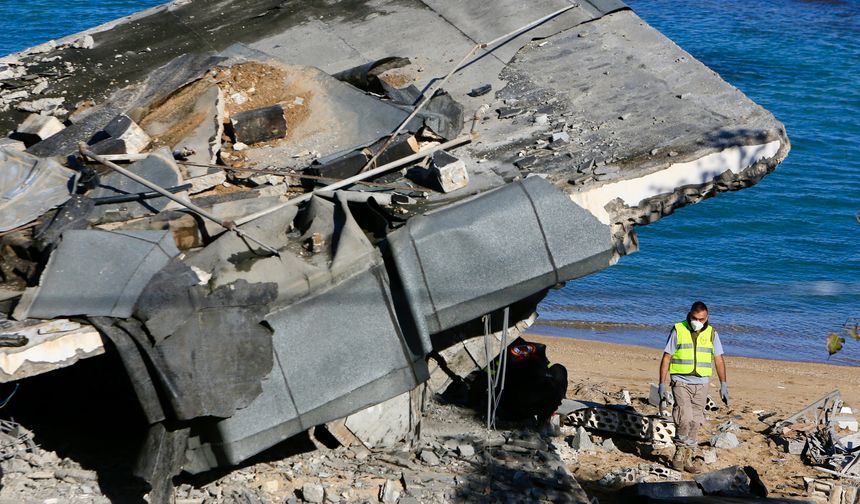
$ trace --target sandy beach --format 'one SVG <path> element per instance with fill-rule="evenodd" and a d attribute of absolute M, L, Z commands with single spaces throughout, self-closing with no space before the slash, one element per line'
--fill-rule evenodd
<path fill-rule="evenodd" d="M 841 366 L 811 363 L 737 357 L 725 355 L 730 393 L 733 408 L 750 407 L 789 414 L 835 389 L 839 389 L 846 404 L 860 409 L 860 367 Z M 527 338 L 547 344 L 549 359 L 567 366 L 570 385 L 581 382 L 603 383 L 608 390 L 626 389 L 635 394 L 647 396 L 649 383 L 656 383 L 661 350 L 629 345 L 622 345 L 560 337 L 529 335 Z M 712 382 L 714 399 L 718 394 L 718 382 L 715 376 Z"/>
<path fill-rule="evenodd" d="M 699 436 L 701 445 L 714 434 L 718 425 L 730 419 L 741 427 L 737 434 L 742 446 L 729 450 L 718 450 L 718 462 L 706 469 L 711 470 L 736 464 L 751 465 L 756 468 L 773 496 L 786 497 L 806 497 L 802 477 L 822 477 L 821 473 L 804 464 L 798 456 L 786 454 L 763 434 L 768 425 L 758 419 L 762 411 L 776 413 L 770 418 L 784 418 L 838 387 L 846 405 L 860 409 L 860 367 L 852 367 L 726 356 L 728 380 L 730 384 L 730 405 L 707 415 L 708 419 Z M 549 360 L 565 365 L 568 370 L 568 397 L 597 401 L 624 390 L 629 390 L 636 410 L 651 415 L 657 410 L 647 404 L 649 383 L 656 383 L 661 351 L 650 348 L 557 337 L 529 335 L 528 339 L 546 344 Z M 640 447 L 622 441 L 615 452 L 600 451 L 583 455 L 570 468 L 589 494 L 600 495 L 600 502 L 615 502 L 613 495 L 594 483 L 613 469 L 661 461 L 650 455 L 641 453 Z M 718 382 L 715 377 L 711 384 L 711 397 L 718 401 Z"/>

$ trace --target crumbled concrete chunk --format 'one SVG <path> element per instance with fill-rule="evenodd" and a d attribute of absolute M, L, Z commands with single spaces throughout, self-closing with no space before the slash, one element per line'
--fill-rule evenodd
<path fill-rule="evenodd" d="M 82 49 L 92 49 L 94 46 L 94 38 L 90 35 L 85 35 L 75 41 L 72 45 L 72 47 Z"/>
<path fill-rule="evenodd" d="M 717 451 L 714 449 L 703 449 L 702 452 L 702 456 L 705 464 L 713 464 L 717 462 Z"/>
<path fill-rule="evenodd" d="M 387 479 L 380 489 L 379 498 L 380 502 L 388 504 L 397 502 L 400 496 L 400 492 L 397 487 L 398 485 L 395 480 Z"/>
<path fill-rule="evenodd" d="M 730 449 L 737 448 L 740 444 L 736 436 L 731 432 L 721 432 L 712 438 L 710 441 L 711 446 L 718 448 L 725 449 Z"/>
<path fill-rule="evenodd" d="M 583 427 L 579 427 L 577 430 L 575 435 L 570 439 L 569 444 L 574 450 L 581 451 L 589 451 L 594 449 L 594 445 L 587 431 Z"/>
<path fill-rule="evenodd" d="M 468 186 L 469 181 L 468 173 L 464 162 L 444 151 L 438 151 L 433 154 L 431 168 L 435 179 L 442 191 L 446 193 Z"/>
<path fill-rule="evenodd" d="M 31 114 L 18 126 L 16 134 L 27 146 L 32 145 L 63 130 L 65 126 L 55 117 L 36 114 Z"/>
<path fill-rule="evenodd" d="M 466 444 L 457 446 L 457 451 L 462 457 L 469 458 L 473 457 L 475 454 L 475 448 L 471 445 Z"/>
<path fill-rule="evenodd" d="M 433 466 L 439 465 L 440 461 L 437 455 L 431 450 L 424 449 L 420 454 L 420 458 L 422 462 L 428 465 Z"/>
<path fill-rule="evenodd" d="M 104 128 L 102 134 L 106 138 L 92 145 L 91 150 L 99 154 L 136 154 L 141 152 L 148 147 L 151 142 L 150 138 L 146 133 L 138 124 L 125 114 L 120 114 L 111 120 Z"/>
<path fill-rule="evenodd" d="M 612 438 L 606 438 L 601 444 L 601 446 L 604 450 L 609 451 L 614 451 L 617 449 Z"/>
<path fill-rule="evenodd" d="M 324 494 L 324 489 L 322 485 L 318 484 L 309 483 L 305 483 L 302 487 L 302 498 L 306 501 L 314 504 L 323 502 Z"/>
<path fill-rule="evenodd" d="M 50 113 L 58 112 L 61 106 L 65 101 L 65 97 L 60 97 L 56 98 L 44 98 L 36 100 L 20 102 L 16 108 L 19 110 L 27 112 L 39 113 L 43 112 Z"/>

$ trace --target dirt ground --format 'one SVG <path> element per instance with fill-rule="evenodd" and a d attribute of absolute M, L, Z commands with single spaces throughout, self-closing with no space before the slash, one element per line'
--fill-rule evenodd
<path fill-rule="evenodd" d="M 822 474 L 803 464 L 799 456 L 786 454 L 763 434 L 768 425 L 758 419 L 762 411 L 776 413 L 771 418 L 781 419 L 788 416 L 838 387 L 846 406 L 860 408 L 860 368 L 726 356 L 728 381 L 730 385 L 730 407 L 707 414 L 708 420 L 698 435 L 701 445 L 715 433 L 718 425 L 730 419 L 740 426 L 737 436 L 741 443 L 739 448 L 718 450 L 716 463 L 706 468 L 712 470 L 732 465 L 750 465 L 756 468 L 773 497 L 805 497 L 803 476 L 821 478 Z M 546 344 L 549 359 L 568 368 L 568 398 L 596 400 L 624 390 L 629 390 L 636 410 L 646 414 L 655 414 L 657 409 L 647 404 L 650 383 L 656 383 L 661 352 L 655 349 L 574 339 L 531 335 L 529 339 Z M 590 495 L 598 495 L 601 502 L 613 502 L 612 495 L 594 483 L 613 469 L 661 461 L 650 455 L 640 456 L 642 444 L 617 442 L 619 450 L 609 452 L 600 450 L 591 454 L 582 454 L 571 471 Z M 719 382 L 715 378 L 711 384 L 711 397 L 719 402 Z"/>

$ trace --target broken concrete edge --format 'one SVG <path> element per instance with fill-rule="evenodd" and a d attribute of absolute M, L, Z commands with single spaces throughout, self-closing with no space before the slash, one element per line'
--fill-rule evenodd
<path fill-rule="evenodd" d="M 25 346 L 14 348 L 0 348 L 0 383 L 10 382 L 67 367 L 83 359 L 105 353 L 104 342 L 99 332 L 93 327 L 87 324 L 66 319 L 36 322 L 30 321 L 12 323 L 2 329 L 3 334 L 14 334 L 26 336 L 29 341 Z"/>
<path fill-rule="evenodd" d="M 787 155 L 790 148 L 787 138 L 766 143 L 743 147 L 733 147 L 701 157 L 692 161 L 670 164 L 661 170 L 639 177 L 611 181 L 597 187 L 590 186 L 578 191 L 567 190 L 575 203 L 591 212 L 598 220 L 611 225 L 615 251 L 613 264 L 622 256 L 638 251 L 639 245 L 633 226 L 650 224 L 680 208 L 714 196 L 722 192 L 735 191 L 754 185 L 778 166 Z M 663 192 L 662 187 L 673 188 L 668 192 Z M 677 185 L 692 179 L 696 182 Z"/>

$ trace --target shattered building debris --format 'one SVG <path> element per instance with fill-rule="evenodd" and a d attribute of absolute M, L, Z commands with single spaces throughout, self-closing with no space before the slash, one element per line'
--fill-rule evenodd
<path fill-rule="evenodd" d="M 784 128 L 775 118 L 614 0 L 515 2 L 438 2 L 433 0 L 283 8 L 277 1 L 226 1 L 215 11 L 200 0 L 183 0 L 54 44 L 0 60 L 8 72 L 0 73 L 0 119 L 23 145 L 0 145 L 0 359 L 0 381 L 9 382 L 58 369 L 98 354 L 122 360 L 150 428 L 138 467 L 152 485 L 151 502 L 166 502 L 172 475 L 233 466 L 299 433 L 324 425 L 335 438 L 353 436 L 370 449 L 383 449 L 410 437 L 426 405 L 425 392 L 488 363 L 472 345 L 482 316 L 517 306 L 514 328 L 525 329 L 546 290 L 607 267 L 639 248 L 634 229 L 708 197 L 753 185 L 785 159 L 790 146 Z M 638 435 L 665 437 L 666 425 L 592 411 L 578 420 L 584 425 L 631 421 Z M 388 427 L 376 433 L 376 407 L 385 409 Z M 35 74 L 45 98 L 30 100 Z M 112 79 L 93 78 L 92 64 Z M 147 181 L 129 179 L 112 163 Z M 405 22 L 409 36 L 392 35 Z"/>

